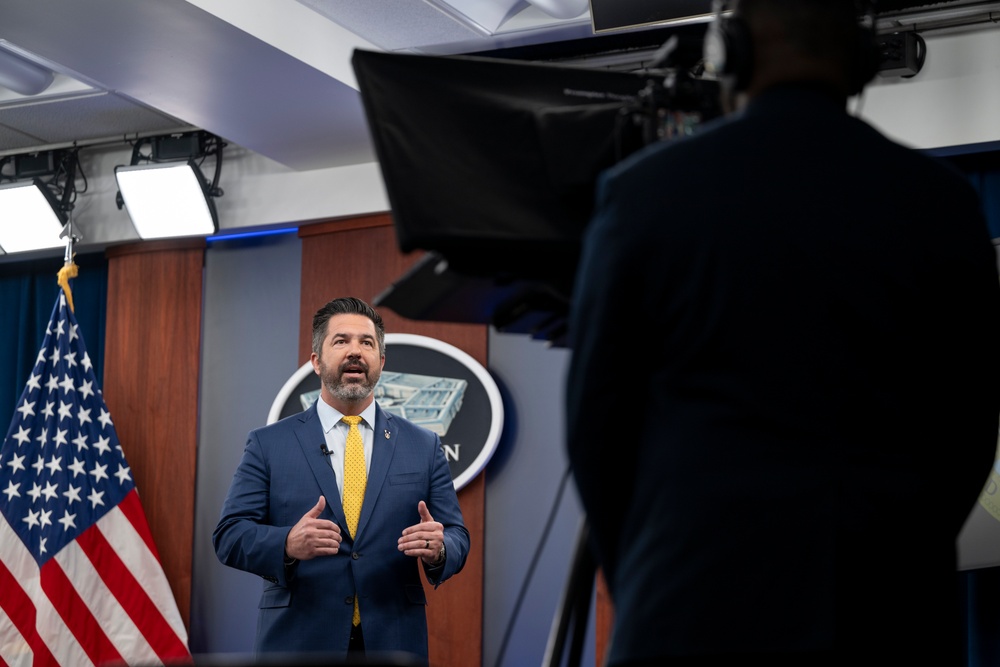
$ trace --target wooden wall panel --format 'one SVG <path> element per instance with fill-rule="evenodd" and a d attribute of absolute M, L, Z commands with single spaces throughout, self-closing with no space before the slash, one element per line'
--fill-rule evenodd
<path fill-rule="evenodd" d="M 313 313 L 330 299 L 341 296 L 355 296 L 371 303 L 377 295 L 403 274 L 421 256 L 417 254 L 404 255 L 399 252 L 391 217 L 387 213 L 322 223 L 301 228 L 302 246 L 301 333 L 299 352 L 301 363 L 305 363 L 311 351 L 311 322 Z M 424 583 L 428 596 L 429 651 L 432 667 L 462 667 L 482 665 L 483 552 L 485 520 L 484 497 L 485 479 L 482 473 L 458 493 L 464 519 L 471 536 L 471 549 L 467 563 L 462 572 L 434 591 Z M 486 367 L 488 333 L 487 326 L 409 320 L 387 309 L 378 309 L 384 321 L 387 333 L 407 333 L 429 336 L 457 346 Z"/>
<path fill-rule="evenodd" d="M 103 388 L 104 396 L 141 499 L 161 560 L 185 625 L 189 627 L 195 484 L 204 243 L 202 239 L 134 244 L 109 249 L 107 321 Z"/>
<path fill-rule="evenodd" d="M 596 632 L 596 654 L 595 667 L 601 667 L 605 664 L 605 660 L 610 644 L 610 637 L 614 621 L 613 604 L 603 574 L 599 569 L 596 576 L 596 616 L 595 620 Z"/>

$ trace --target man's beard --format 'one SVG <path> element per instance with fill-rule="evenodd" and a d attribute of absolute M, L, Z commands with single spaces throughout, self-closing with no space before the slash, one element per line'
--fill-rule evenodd
<path fill-rule="evenodd" d="M 326 367 L 321 360 L 320 365 L 320 377 L 325 388 L 335 397 L 346 402 L 354 402 L 364 399 L 372 393 L 379 379 L 379 369 L 365 368 L 365 379 L 358 379 L 344 380 L 342 368 L 348 366 L 359 366 L 357 362 L 346 362 L 341 369 L 333 370 Z"/>

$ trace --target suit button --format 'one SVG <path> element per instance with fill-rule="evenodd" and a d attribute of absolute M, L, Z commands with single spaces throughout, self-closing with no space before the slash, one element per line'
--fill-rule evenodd
<path fill-rule="evenodd" d="M 356 552 L 352 552 L 352 559 L 356 560 L 360 558 L 360 554 Z"/>
<path fill-rule="evenodd" d="M 346 605 L 353 605 L 354 601 L 354 600 L 353 596 L 347 596 L 344 601 Z"/>

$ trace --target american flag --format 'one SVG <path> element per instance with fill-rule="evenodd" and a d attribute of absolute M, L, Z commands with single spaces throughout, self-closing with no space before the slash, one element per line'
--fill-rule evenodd
<path fill-rule="evenodd" d="M 59 293 L 44 340 L 0 451 L 0 665 L 70 665 L 191 663 L 186 631 L 166 579 L 133 480 L 72 311 L 63 292 Z"/>

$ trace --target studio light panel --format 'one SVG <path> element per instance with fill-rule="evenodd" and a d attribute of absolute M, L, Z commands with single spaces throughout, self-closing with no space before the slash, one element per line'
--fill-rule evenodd
<path fill-rule="evenodd" d="M 44 185 L 35 180 L 4 185 L 0 186 L 0 248 L 6 253 L 12 253 L 60 247 L 66 244 L 60 236 L 65 223 L 57 213 L 50 195 L 46 193 Z"/>
<path fill-rule="evenodd" d="M 122 199 L 133 224 L 141 239 L 211 235 L 217 230 L 217 219 L 214 206 L 207 193 L 201 172 L 192 161 L 134 166 L 118 166 L 115 173 Z"/>

